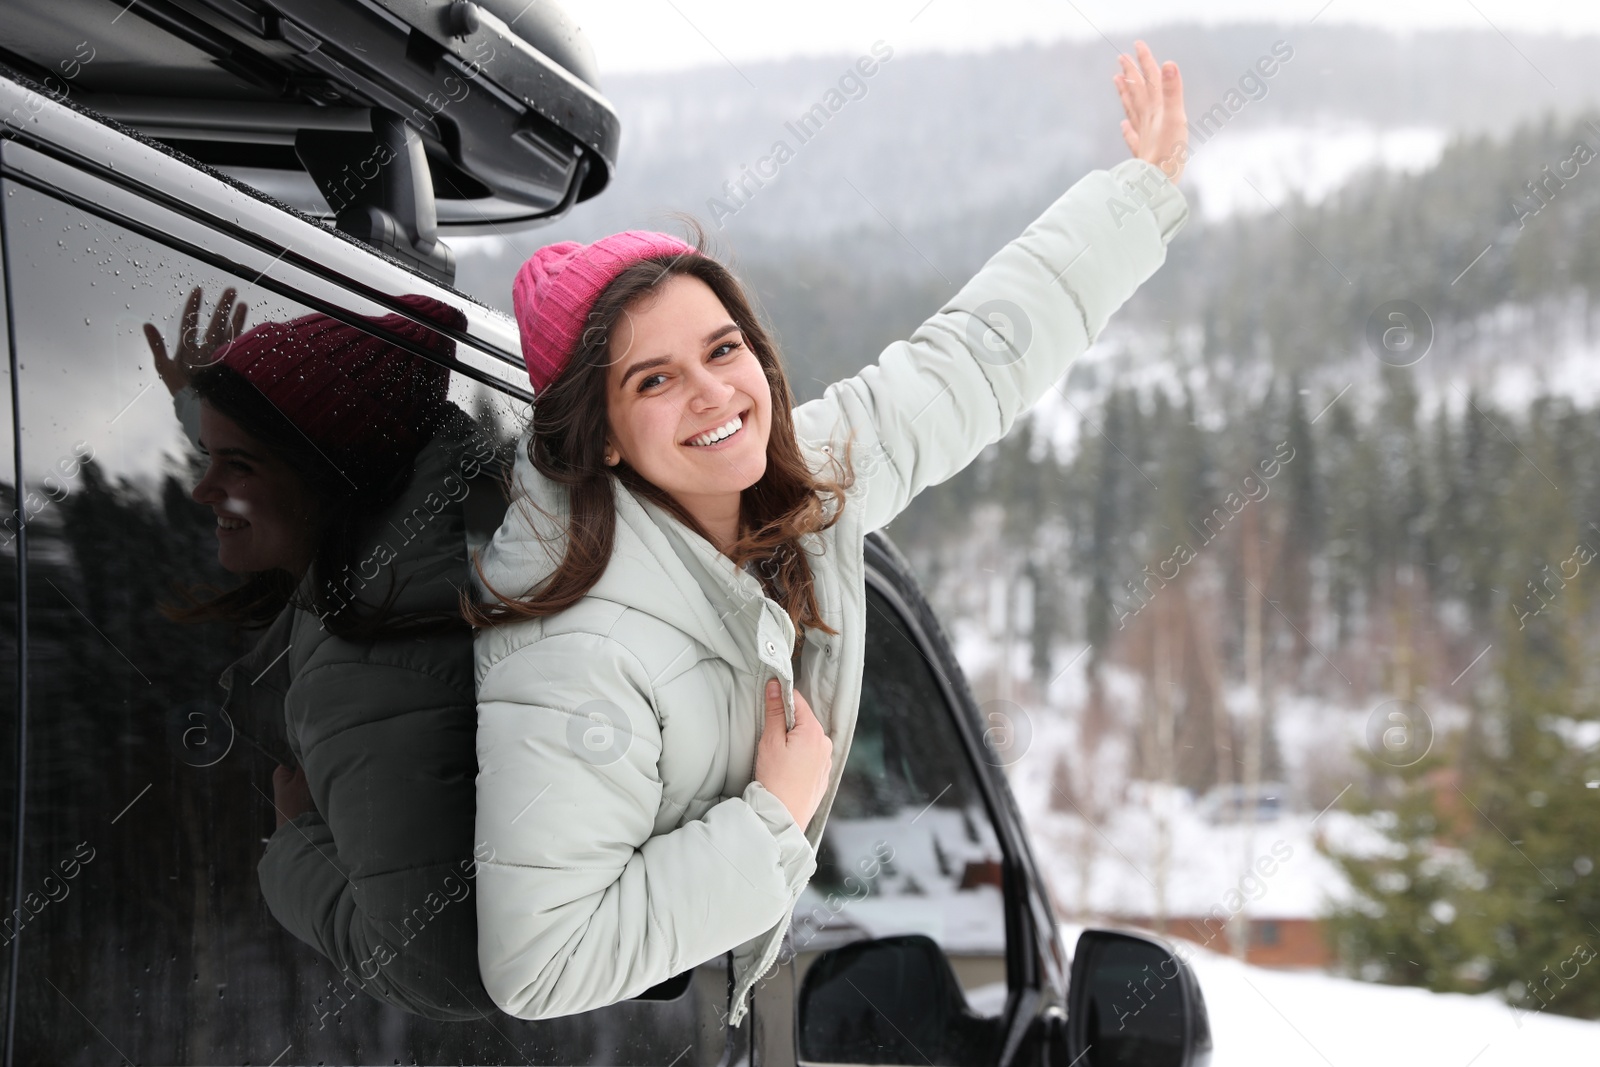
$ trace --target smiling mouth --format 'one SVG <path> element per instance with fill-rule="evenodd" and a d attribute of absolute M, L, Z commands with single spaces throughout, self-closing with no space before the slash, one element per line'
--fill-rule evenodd
<path fill-rule="evenodd" d="M 218 533 L 233 532 L 249 527 L 248 521 L 235 516 L 216 514 L 216 528 Z"/>
<path fill-rule="evenodd" d="M 710 443 L 701 443 L 706 435 L 702 434 L 683 442 L 684 447 L 697 448 L 716 448 L 739 436 L 747 428 L 751 409 L 747 409 L 734 416 L 740 425 L 733 432 Z"/>

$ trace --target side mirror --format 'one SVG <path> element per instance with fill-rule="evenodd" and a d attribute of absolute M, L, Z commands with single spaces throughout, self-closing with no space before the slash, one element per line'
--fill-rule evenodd
<path fill-rule="evenodd" d="M 1001 1044 L 1000 1019 L 973 1014 L 948 959 L 935 941 L 923 935 L 913 934 L 852 943 L 823 953 L 807 968 L 798 999 L 799 1059 L 804 1062 L 863 1064 L 982 1064 L 992 1062 Z"/>
<path fill-rule="evenodd" d="M 1199 985 L 1188 965 L 1174 954 L 1170 946 L 1157 938 L 1104 930 L 1087 930 L 1080 935 L 1072 961 L 1065 1062 L 1090 1067 L 1209 1067 L 1212 1045 L 1208 1014 Z"/>

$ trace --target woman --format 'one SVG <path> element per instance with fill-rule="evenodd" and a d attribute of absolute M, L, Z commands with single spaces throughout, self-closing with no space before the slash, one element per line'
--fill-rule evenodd
<path fill-rule="evenodd" d="M 637 231 L 541 248 L 518 273 L 513 296 L 537 409 L 516 456 L 512 510 L 478 563 L 481 602 L 464 608 L 478 626 L 478 840 L 493 853 L 479 868 L 479 952 L 486 988 L 503 1011 L 528 1020 L 580 1012 L 630 997 L 731 949 L 730 1026 L 742 1022 L 750 989 L 773 962 L 795 901 L 815 867 L 815 852 L 848 750 L 861 689 L 865 619 L 863 537 L 891 520 L 922 489 L 951 477 L 1006 431 L 1097 336 L 1109 317 L 1164 260 L 1166 243 L 1187 220 L 1187 203 L 1156 162 L 1180 174 L 1186 130 L 1176 64 L 1161 70 L 1144 43 L 1115 79 L 1128 115 L 1122 131 L 1136 158 L 1086 176 L 998 254 L 933 318 L 858 374 L 795 410 L 776 350 L 738 284 L 723 267 L 673 236 Z M 1003 310 L 1015 335 L 997 338 L 987 316 Z"/>
<path fill-rule="evenodd" d="M 235 293 L 225 291 L 204 337 L 195 332 L 201 291 L 193 291 L 185 308 L 179 345 L 171 357 L 158 328 L 147 324 L 147 338 L 185 430 L 210 461 L 191 496 L 216 514 L 217 560 L 243 583 L 168 612 L 182 621 L 218 620 L 264 631 L 253 649 L 225 671 L 226 709 L 243 734 L 285 735 L 293 764 L 278 766 L 272 779 L 276 826 L 257 868 L 262 894 L 275 919 L 339 968 L 345 990 L 360 990 L 407 1011 L 442 1020 L 477 1019 L 492 1006 L 479 980 L 472 884 L 473 725 L 472 636 L 455 609 L 467 573 L 465 501 L 471 479 L 491 453 L 470 419 L 446 399 L 448 369 L 380 338 L 386 333 L 449 356 L 454 345 L 398 313 L 372 321 L 376 335 L 319 314 L 260 325 L 223 344 Z M 460 313 L 428 298 L 404 298 L 413 316 L 460 327 Z M 243 305 L 231 313 L 231 334 L 243 326 Z M 478 488 L 481 496 L 497 496 L 492 483 Z"/>

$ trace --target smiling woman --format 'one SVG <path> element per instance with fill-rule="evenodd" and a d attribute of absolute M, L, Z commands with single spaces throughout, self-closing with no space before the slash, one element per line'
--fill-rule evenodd
<path fill-rule="evenodd" d="M 1185 134 L 1180 77 L 1143 47 L 1115 79 L 1128 116 L 1122 134 L 1136 158 L 1083 177 L 911 335 L 817 400 L 796 408 L 779 354 L 738 280 L 695 241 L 643 230 L 542 247 L 518 272 L 512 292 L 536 407 L 515 459 L 512 510 L 477 564 L 480 599 L 462 605 L 477 626 L 478 729 L 477 838 L 495 853 L 479 867 L 480 959 L 485 985 L 501 1009 L 526 1020 L 569 1015 L 638 996 L 727 952 L 732 956 L 729 1025 L 743 1021 L 751 990 L 776 959 L 794 906 L 818 866 L 817 849 L 839 781 L 860 709 L 866 651 L 865 536 L 896 517 L 919 492 L 960 472 L 1049 388 L 1162 260 L 1189 210 L 1176 186 Z M 1008 309 L 1005 336 L 990 325 L 994 307 Z M 1107 210 L 1138 187 L 1124 214 Z"/>

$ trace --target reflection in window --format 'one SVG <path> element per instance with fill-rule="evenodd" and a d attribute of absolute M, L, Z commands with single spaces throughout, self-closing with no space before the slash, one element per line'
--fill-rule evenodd
<path fill-rule="evenodd" d="M 447 619 L 466 572 L 466 547 L 498 523 L 495 460 L 519 419 L 495 412 L 417 351 L 442 342 L 422 325 L 449 317 L 446 306 L 418 298 L 395 317 L 352 296 L 337 317 L 317 315 L 265 287 L 223 274 L 32 190 L 8 187 L 1 202 L 12 265 L 18 373 L 27 526 L 28 734 L 23 893 L 39 905 L 19 928 L 18 1062 L 357 1062 L 608 1063 L 718 1061 L 723 1032 L 706 1024 L 726 1002 L 726 975 L 713 975 L 676 1002 L 622 1004 L 590 1016 L 525 1023 L 495 1013 L 478 983 L 472 878 L 475 714 L 470 632 Z"/>

